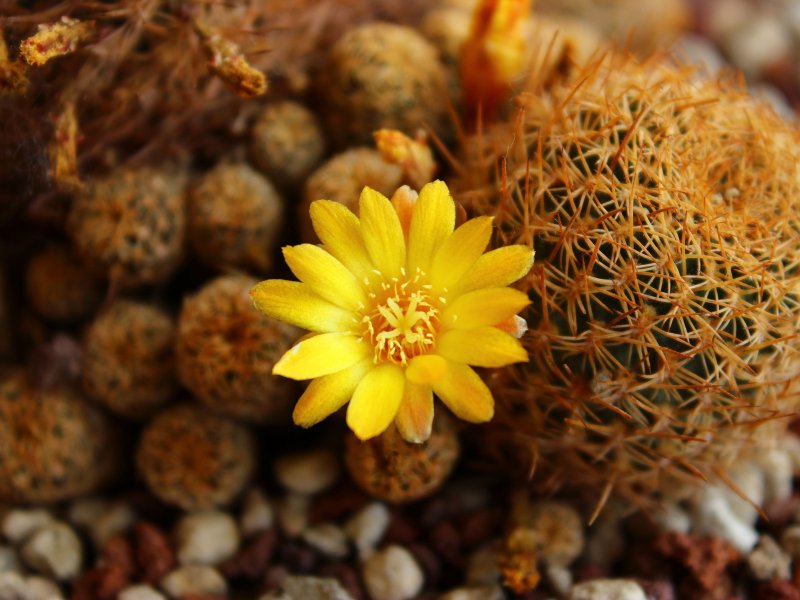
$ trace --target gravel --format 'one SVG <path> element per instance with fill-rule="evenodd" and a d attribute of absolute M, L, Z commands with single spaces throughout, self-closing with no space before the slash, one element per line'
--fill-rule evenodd
<path fill-rule="evenodd" d="M 329 449 L 318 449 L 307 452 L 285 456 L 278 459 L 275 463 L 275 471 L 278 481 L 288 490 L 294 493 L 312 495 L 322 492 L 338 480 L 341 471 L 341 467 L 335 456 Z"/>
<path fill-rule="evenodd" d="M 420 592 L 424 583 L 424 573 L 410 552 L 401 546 L 392 545 L 375 553 L 364 562 L 363 573 L 364 584 L 372 600 L 409 600 Z"/>
<path fill-rule="evenodd" d="M 574 585 L 567 599 L 572 600 L 648 600 L 644 591 L 640 585 L 634 581 L 622 579 L 598 579 Z"/>
<path fill-rule="evenodd" d="M 54 520 L 49 511 L 42 509 L 12 509 L 4 517 L 2 523 L 2 532 L 6 539 L 12 542 L 17 543 L 23 541 L 40 528 L 50 523 Z"/>
<path fill-rule="evenodd" d="M 368 558 L 378 544 L 385 535 L 391 520 L 391 515 L 386 505 L 379 502 L 372 502 L 360 510 L 347 521 L 344 528 L 346 534 L 354 543 L 362 559 Z"/>
<path fill-rule="evenodd" d="M 21 551 L 22 558 L 30 567 L 43 574 L 61 581 L 69 581 L 75 578 L 80 572 L 82 560 L 82 545 L 79 537 L 69 525 L 61 522 L 53 522 L 38 529 L 24 544 Z"/>
<path fill-rule="evenodd" d="M 195 564 L 202 565 L 215 565 L 232 557 L 238 549 L 240 541 L 239 531 L 235 520 L 228 513 L 216 510 L 206 510 L 183 516 L 179 521 L 175 529 L 176 551 L 178 562 L 183 565 Z"/>
<path fill-rule="evenodd" d="M 171 598 L 181 598 L 192 595 L 203 596 L 225 595 L 227 591 L 226 581 L 218 571 L 212 567 L 203 565 L 187 565 L 172 571 L 162 579 L 160 586 Z"/>
<path fill-rule="evenodd" d="M 242 536 L 247 538 L 259 533 L 272 527 L 275 520 L 274 510 L 272 504 L 263 492 L 260 489 L 254 488 L 247 492 L 243 501 L 242 511 L 240 517 L 240 528 Z"/>

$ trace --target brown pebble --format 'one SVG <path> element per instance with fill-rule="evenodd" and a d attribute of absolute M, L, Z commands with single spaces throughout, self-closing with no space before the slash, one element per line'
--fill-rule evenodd
<path fill-rule="evenodd" d="M 182 596 L 179 600 L 227 600 L 227 596 L 221 595 L 195 594 L 189 594 L 191 595 Z"/>
<path fill-rule="evenodd" d="M 309 510 L 309 521 L 313 524 L 323 522 L 334 521 L 344 518 L 363 506 L 368 500 L 368 495 L 355 486 L 352 481 L 342 481 L 326 493 L 315 498 Z"/>
<path fill-rule="evenodd" d="M 408 549 L 414 557 L 421 567 L 425 574 L 425 580 L 427 585 L 436 586 L 442 574 L 442 565 L 440 559 L 436 554 L 429 546 L 419 543 L 408 544 Z"/>
<path fill-rule="evenodd" d="M 136 567 L 132 545 L 127 539 L 121 536 L 117 536 L 108 540 L 103 548 L 99 563 L 96 593 L 98 600 L 114 600 L 121 591 L 130 584 L 136 571 Z"/>
<path fill-rule="evenodd" d="M 445 521 L 434 526 L 429 535 L 429 539 L 431 546 L 446 563 L 453 566 L 459 566 L 463 564 L 464 560 L 463 552 L 460 533 L 456 527 L 449 521 Z"/>
<path fill-rule="evenodd" d="M 800 589 L 787 580 L 773 580 L 772 581 L 764 582 L 757 585 L 754 591 L 753 600 L 800 600 Z"/>
<path fill-rule="evenodd" d="M 317 564 L 318 558 L 314 551 L 303 545 L 292 542 L 288 542 L 283 544 L 279 550 L 280 558 L 286 565 L 293 574 L 308 574 L 312 572 Z"/>
<path fill-rule="evenodd" d="M 144 522 L 138 522 L 133 529 L 133 538 L 136 561 L 141 569 L 142 581 L 152 584 L 159 582 L 176 564 L 174 552 L 166 535 L 154 525 Z"/>
<path fill-rule="evenodd" d="M 237 578 L 257 579 L 263 576 L 274 554 L 278 541 L 278 536 L 275 529 L 269 529 L 262 532 L 240 549 L 235 556 L 223 563 L 220 568 L 221 573 L 226 577 Z"/>
<path fill-rule="evenodd" d="M 289 574 L 289 570 L 283 565 L 274 565 L 268 567 L 265 573 L 263 581 L 266 591 L 272 591 L 278 588 L 282 585 L 283 581 Z"/>
<path fill-rule="evenodd" d="M 729 543 L 719 538 L 707 536 L 696 536 L 675 532 L 668 532 L 658 536 L 653 543 L 653 549 L 655 553 L 678 562 L 683 567 L 688 571 L 688 581 L 683 586 L 690 588 L 694 587 L 707 592 L 718 590 L 729 582 L 726 573 L 727 568 L 734 563 L 741 561 L 741 553 Z"/>
<path fill-rule="evenodd" d="M 391 516 L 391 519 L 384 538 L 385 544 L 397 544 L 405 546 L 417 541 L 420 536 L 420 532 L 414 520 L 398 512 L 394 512 Z"/>
<path fill-rule="evenodd" d="M 470 513 L 459 519 L 459 530 L 461 534 L 462 543 L 469 549 L 475 548 L 487 542 L 491 539 L 496 536 L 500 529 L 502 518 L 502 512 L 494 509 L 484 509 Z"/>
<path fill-rule="evenodd" d="M 97 587 L 101 575 L 98 569 L 92 569 L 83 572 L 73 583 L 70 596 L 70 600 L 99 600 L 97 593 Z"/>

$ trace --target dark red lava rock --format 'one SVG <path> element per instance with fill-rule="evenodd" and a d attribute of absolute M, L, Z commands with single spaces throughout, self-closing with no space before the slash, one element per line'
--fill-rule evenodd
<path fill-rule="evenodd" d="M 263 577 L 273 557 L 278 541 L 278 534 L 273 528 L 262 532 L 242 547 L 235 556 L 225 562 L 220 566 L 220 570 L 224 576 L 234 578 L 258 579 Z"/>
<path fill-rule="evenodd" d="M 754 591 L 753 600 L 800 600 L 800 589 L 790 582 L 785 580 L 771 580 L 773 581 L 764 582 L 757 585 Z"/>
<path fill-rule="evenodd" d="M 174 552 L 166 535 L 154 525 L 144 522 L 137 522 L 133 529 L 133 542 L 136 561 L 141 570 L 142 578 L 144 582 L 152 584 L 156 583 L 174 567 L 176 563 Z"/>

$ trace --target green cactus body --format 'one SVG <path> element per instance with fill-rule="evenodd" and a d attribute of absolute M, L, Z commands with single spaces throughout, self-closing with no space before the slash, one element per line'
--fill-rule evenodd
<path fill-rule="evenodd" d="M 631 494 L 663 485 L 664 477 L 709 476 L 779 427 L 797 407 L 800 388 L 799 298 L 800 226 L 800 135 L 765 107 L 758 105 L 731 85 L 695 79 L 690 72 L 656 61 L 640 64 L 611 55 L 597 62 L 572 80 L 525 98 L 522 138 L 506 155 L 509 185 L 498 194 L 476 194 L 475 210 L 495 214 L 501 241 L 533 243 L 537 263 L 522 285 L 533 300 L 526 316 L 530 330 L 524 340 L 531 362 L 493 378 L 499 401 L 498 420 L 539 469 L 537 481 L 545 487 L 610 485 Z"/>

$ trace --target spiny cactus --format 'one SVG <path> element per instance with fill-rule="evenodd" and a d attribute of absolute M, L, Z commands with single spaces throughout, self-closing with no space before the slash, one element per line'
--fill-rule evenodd
<path fill-rule="evenodd" d="M 494 154 L 502 176 L 462 197 L 476 213 L 496 215 L 498 242 L 534 244 L 537 263 L 522 285 L 533 301 L 525 316 L 531 331 L 523 338 L 531 361 L 492 377 L 498 402 L 498 450 L 510 439 L 527 452 L 535 483 L 544 488 L 615 489 L 632 497 L 670 481 L 721 474 L 726 464 L 782 426 L 800 399 L 800 171 L 800 133 L 730 83 L 699 80 L 688 70 L 654 59 L 642 64 L 611 54 L 594 62 L 571 80 L 521 97 L 522 112 L 505 132 L 517 140 Z M 485 161 L 468 170 L 487 169 Z"/>

